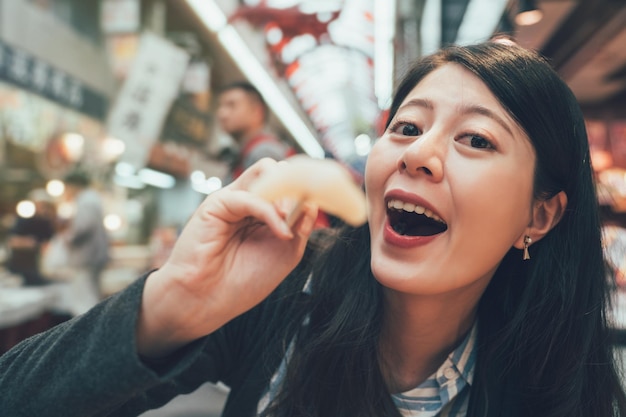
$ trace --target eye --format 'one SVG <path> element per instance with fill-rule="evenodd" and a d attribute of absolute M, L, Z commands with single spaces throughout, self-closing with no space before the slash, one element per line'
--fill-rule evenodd
<path fill-rule="evenodd" d="M 465 134 L 457 141 L 463 144 L 471 146 L 472 148 L 481 149 L 495 149 L 491 142 L 481 136 L 474 134 Z"/>
<path fill-rule="evenodd" d="M 400 134 L 404 136 L 418 136 L 422 134 L 422 131 L 415 125 L 411 123 L 404 122 L 398 121 L 391 126 L 390 131 L 393 133 Z"/>

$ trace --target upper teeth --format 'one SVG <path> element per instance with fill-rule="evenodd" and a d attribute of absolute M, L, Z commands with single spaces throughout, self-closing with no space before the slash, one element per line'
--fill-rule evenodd
<path fill-rule="evenodd" d="M 429 218 L 442 223 L 445 223 L 438 215 L 434 214 L 431 210 L 421 206 L 411 203 L 393 199 L 389 200 L 387 204 L 388 208 L 392 208 L 409 212 L 414 212 L 418 214 L 422 214 Z"/>

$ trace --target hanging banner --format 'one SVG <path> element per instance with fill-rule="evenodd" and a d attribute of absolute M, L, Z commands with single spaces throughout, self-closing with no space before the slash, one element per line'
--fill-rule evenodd
<path fill-rule="evenodd" d="M 109 116 L 107 127 L 109 135 L 125 142 L 125 151 L 120 160 L 130 164 L 137 170 L 145 166 L 151 148 L 160 135 L 162 127 L 172 103 L 179 93 L 180 87 L 190 56 L 183 50 L 165 39 L 150 33 L 146 33 L 141 36 L 138 52 L 128 76 L 119 93 Z"/>
<path fill-rule="evenodd" d="M 108 104 L 107 97 L 87 87 L 79 80 L 63 71 L 55 68 L 39 58 L 27 52 L 9 45 L 0 41 L 0 80 L 4 81 L 49 99 L 57 103 L 76 110 L 100 120 L 104 120 Z"/>

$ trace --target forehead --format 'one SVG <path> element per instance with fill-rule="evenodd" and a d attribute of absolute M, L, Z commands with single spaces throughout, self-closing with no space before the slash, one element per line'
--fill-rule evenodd
<path fill-rule="evenodd" d="M 525 135 L 524 130 L 483 81 L 470 71 L 458 64 L 448 63 L 430 73 L 417 83 L 404 99 L 400 108 L 417 99 L 424 99 L 440 107 L 459 110 L 473 108 L 492 114 L 500 121 L 507 125 L 507 130 Z"/>
<path fill-rule="evenodd" d="M 225 91 L 220 94 L 219 99 L 219 103 L 236 103 L 251 102 L 251 100 L 248 93 L 241 89 L 236 88 L 230 89 Z"/>
<path fill-rule="evenodd" d="M 500 102 L 483 81 L 471 72 L 458 64 L 452 63 L 448 63 L 432 71 L 416 84 L 403 101 L 403 104 L 416 96 L 425 95 L 433 99 L 450 100 L 463 103 L 472 104 L 480 104 L 495 109 L 506 112 Z"/>

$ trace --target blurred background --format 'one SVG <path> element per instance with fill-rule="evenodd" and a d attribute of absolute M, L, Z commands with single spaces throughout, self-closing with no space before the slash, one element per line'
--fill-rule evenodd
<path fill-rule="evenodd" d="M 605 226 L 607 255 L 615 270 L 616 305 L 615 328 L 626 328 L 622 288 L 626 287 L 626 23 L 626 3 L 622 0 L 63 0 L 0 0 L 0 353 L 23 338 L 76 314 L 74 297 L 82 297 L 70 281 L 73 273 L 50 248 L 53 237 L 43 238 L 36 259 L 44 278 L 34 283 L 6 266 L 19 250 L 8 243 L 17 222 L 39 215 L 44 200 L 56 233 L 77 213 L 62 179 L 78 169 L 88 175 L 102 202 L 102 221 L 110 240 L 110 261 L 98 279 L 101 297 L 119 291 L 142 273 L 161 264 L 184 223 L 204 196 L 220 188 L 229 169 L 229 156 L 238 153 L 237 143 L 216 124 L 217 91 L 233 81 L 247 80 L 259 90 L 270 107 L 269 128 L 299 153 L 337 159 L 352 171 L 356 181 L 360 181 L 370 147 L 384 124 L 394 86 L 409 62 L 446 44 L 472 44 L 502 33 L 545 55 L 573 90 L 584 111 Z"/>

